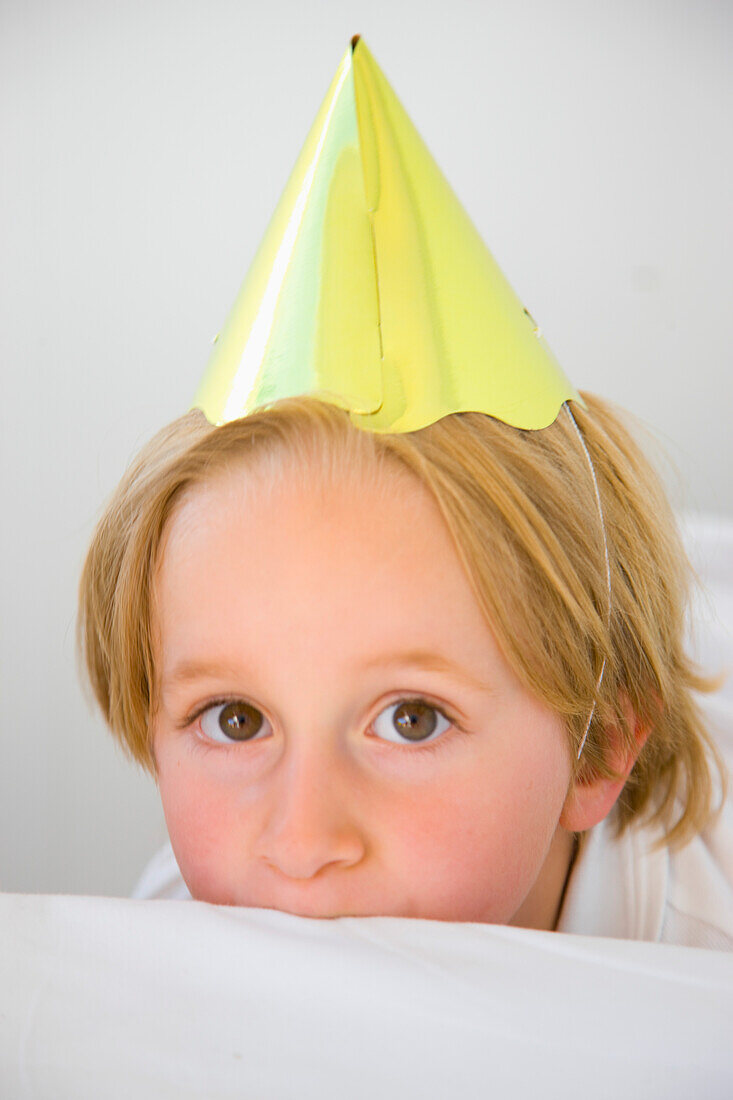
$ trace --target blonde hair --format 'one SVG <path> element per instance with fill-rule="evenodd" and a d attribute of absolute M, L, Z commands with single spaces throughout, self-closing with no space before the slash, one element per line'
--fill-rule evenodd
<path fill-rule="evenodd" d="M 714 683 L 698 672 L 684 651 L 685 616 L 691 573 L 667 499 L 656 474 L 616 412 L 605 401 L 584 393 L 585 407 L 575 401 L 572 412 L 588 453 L 586 457 L 571 416 L 562 416 L 542 431 L 520 431 L 478 412 L 452 414 L 415 433 L 381 435 L 356 429 L 344 411 L 311 397 L 287 399 L 225 426 L 213 427 L 195 410 L 164 429 L 143 449 L 118 486 L 99 523 L 86 560 L 80 586 L 79 642 L 93 690 L 110 728 L 132 757 L 154 775 L 150 725 L 156 698 L 150 604 L 163 529 L 182 496 L 232 464 L 255 466 L 259 476 L 282 477 L 282 456 L 293 457 L 295 469 L 317 456 L 333 474 L 372 461 L 395 464 L 418 478 L 436 500 L 478 601 L 508 662 L 528 689 L 565 720 L 574 759 L 593 711 L 577 779 L 615 775 L 610 760 L 612 744 L 636 752 L 635 731 L 626 716 L 630 707 L 640 728 L 651 730 L 619 799 L 616 818 L 619 832 L 642 813 L 664 824 L 667 843 L 682 844 L 702 828 L 713 812 L 713 764 L 722 777 L 722 767 L 692 692 L 712 690 Z M 589 457 L 592 462 L 605 519 L 608 562 Z M 607 566 L 610 570 L 610 616 Z"/>

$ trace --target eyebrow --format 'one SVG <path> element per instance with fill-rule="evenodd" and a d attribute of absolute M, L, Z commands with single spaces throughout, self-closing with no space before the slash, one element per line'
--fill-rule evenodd
<path fill-rule="evenodd" d="M 369 672 L 378 669 L 407 668 L 419 668 L 425 671 L 449 675 L 453 678 L 461 681 L 472 689 L 485 692 L 491 689 L 489 683 L 475 677 L 461 666 L 441 655 L 428 650 L 416 649 L 384 655 L 381 654 L 359 665 L 360 670 Z M 171 670 L 161 681 L 161 690 L 194 682 L 199 679 L 220 677 L 235 679 L 241 674 L 241 668 L 214 660 L 189 659 L 175 664 Z"/>
<path fill-rule="evenodd" d="M 190 659 L 181 661 L 173 666 L 171 670 L 161 679 L 161 690 L 164 691 L 168 688 L 187 684 L 203 678 L 212 677 L 236 678 L 241 672 L 241 668 L 226 663 L 213 660 Z"/>
<path fill-rule="evenodd" d="M 490 684 L 486 681 L 478 679 L 460 665 L 453 662 L 441 655 L 428 650 L 416 649 L 408 651 L 379 656 L 372 659 L 360 667 L 367 671 L 377 668 L 416 667 L 426 671 L 447 674 L 455 679 L 460 680 L 468 686 L 473 689 L 485 692 L 490 690 Z"/>

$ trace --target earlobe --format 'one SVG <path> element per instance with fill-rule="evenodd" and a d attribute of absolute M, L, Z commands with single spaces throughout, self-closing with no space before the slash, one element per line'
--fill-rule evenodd
<path fill-rule="evenodd" d="M 650 731 L 650 727 L 641 727 L 632 712 L 627 716 L 634 733 L 634 747 L 630 749 L 623 746 L 621 731 L 614 731 L 609 738 L 610 754 L 609 763 L 618 776 L 608 778 L 600 776 L 590 779 L 576 778 L 572 784 L 565 801 L 559 823 L 566 830 L 574 832 L 586 831 L 602 821 L 610 812 L 620 795 L 639 754 L 645 743 Z"/>
<path fill-rule="evenodd" d="M 620 779 L 610 779 L 599 777 L 591 781 L 576 779 L 567 796 L 560 818 L 559 825 L 571 832 L 583 832 L 593 827 L 606 817 L 617 800 L 626 781 L 626 776 Z"/>

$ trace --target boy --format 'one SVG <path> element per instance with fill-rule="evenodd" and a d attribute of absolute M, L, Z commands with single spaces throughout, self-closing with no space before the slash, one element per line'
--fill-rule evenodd
<path fill-rule="evenodd" d="M 733 945 L 730 885 L 700 834 L 712 818 L 716 754 L 691 693 L 709 686 L 688 661 L 682 646 L 688 567 L 660 484 L 618 417 L 601 399 L 575 393 L 473 230 L 364 46 L 355 39 L 329 92 L 210 365 L 194 410 L 155 437 L 124 478 L 98 527 L 82 577 L 80 627 L 89 675 L 111 730 L 158 782 L 174 854 L 191 897 L 216 903 L 280 909 L 308 917 L 387 915 L 618 935 L 728 948 Z M 636 874 L 648 891 L 633 898 L 627 887 Z"/>

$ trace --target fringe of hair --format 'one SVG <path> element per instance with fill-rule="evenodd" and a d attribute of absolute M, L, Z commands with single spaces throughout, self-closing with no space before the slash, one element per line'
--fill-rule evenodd
<path fill-rule="evenodd" d="M 264 485 L 302 474 L 316 462 L 326 482 L 385 463 L 419 478 L 436 500 L 477 599 L 506 659 L 528 689 L 565 720 L 574 758 L 595 701 L 595 710 L 577 772 L 578 781 L 615 774 L 611 762 L 613 745 L 635 750 L 635 725 L 650 731 L 618 803 L 616 818 L 619 833 L 642 814 L 665 825 L 665 843 L 680 846 L 702 829 L 713 813 L 716 771 L 723 784 L 723 767 L 693 694 L 719 686 L 695 667 L 684 650 L 685 615 L 692 575 L 662 484 L 617 412 L 602 399 L 583 393 L 585 407 L 574 402 L 573 413 L 595 470 L 605 518 L 612 591 L 610 621 L 604 545 L 592 476 L 570 418 L 561 417 L 542 431 L 522 431 L 479 413 L 456 413 L 414 433 L 379 435 L 353 427 L 347 412 L 309 397 L 289 399 L 215 429 L 195 410 L 159 432 L 134 461 L 105 509 L 90 546 L 80 582 L 79 647 L 93 691 L 110 728 L 131 757 L 155 775 L 150 729 L 155 697 L 151 602 L 159 549 L 167 521 L 185 494 L 232 464 L 256 468 Z M 596 699 L 597 675 L 605 659 L 605 674 Z"/>

